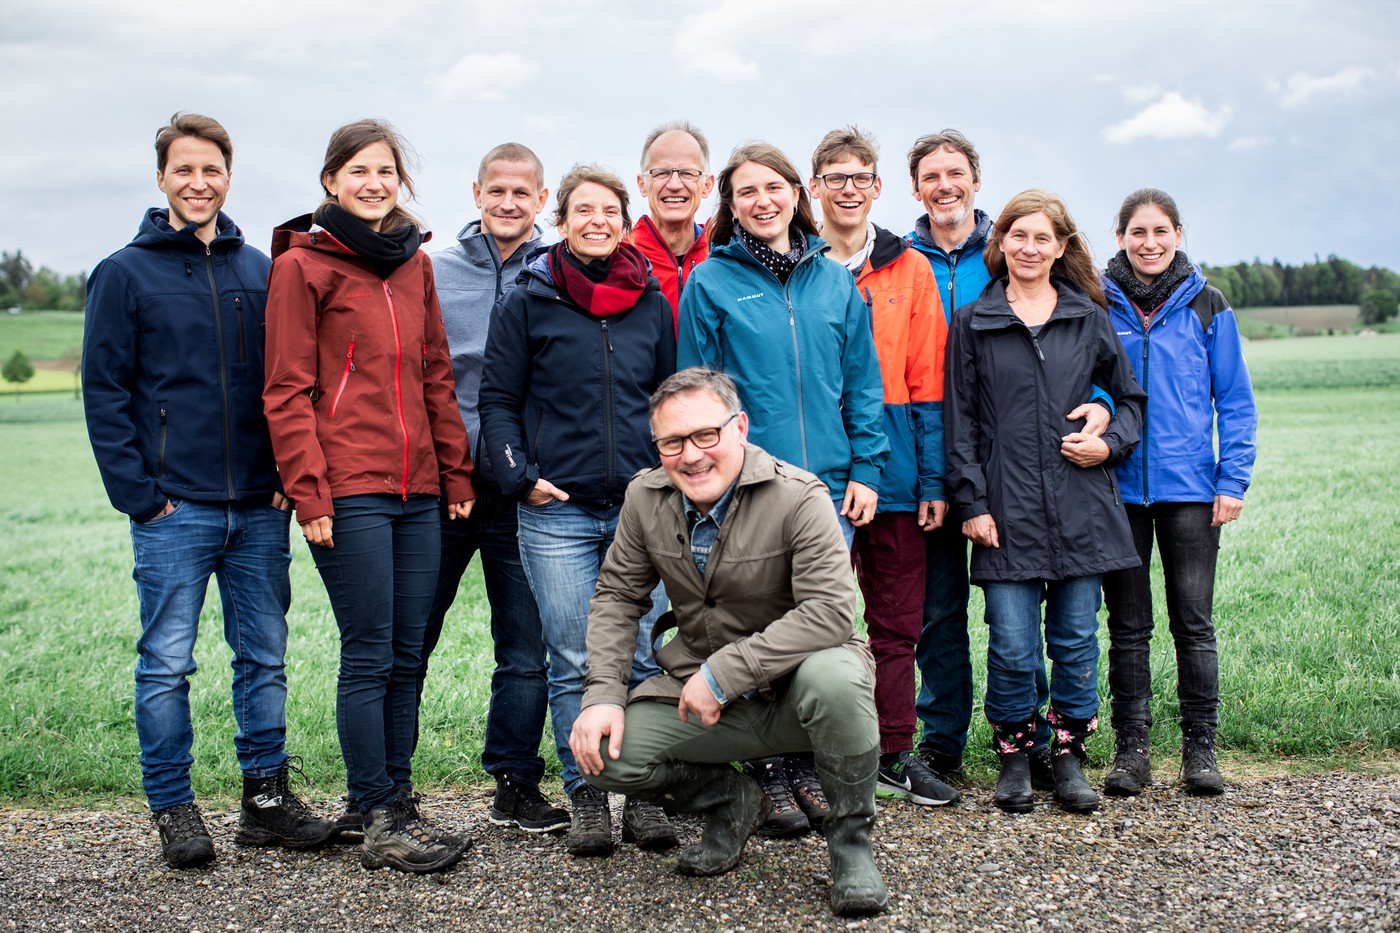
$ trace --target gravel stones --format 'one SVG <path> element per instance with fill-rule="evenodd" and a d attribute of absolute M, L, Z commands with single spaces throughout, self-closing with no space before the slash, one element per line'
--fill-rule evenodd
<path fill-rule="evenodd" d="M 477 843 L 454 870 L 427 877 L 361 870 L 356 846 L 336 845 L 315 853 L 235 847 L 236 802 L 205 811 L 219 858 L 209 869 L 176 872 L 165 867 L 145 808 L 102 811 L 0 810 L 0 929 L 245 931 L 319 928 L 323 930 L 734 930 L 849 929 L 894 930 L 1392 930 L 1400 928 L 1400 775 L 1333 774 L 1232 780 L 1223 798 L 1187 797 L 1176 784 L 1155 784 L 1139 797 L 1106 799 L 1101 810 L 1083 817 L 1062 813 L 1042 794 L 1032 814 L 1009 816 L 993 807 L 991 787 L 966 788 L 961 806 L 934 809 L 881 799 L 873 845 L 892 898 L 888 914 L 866 920 L 838 922 L 828 911 L 825 843 L 814 834 L 795 840 L 752 839 L 737 870 L 715 879 L 686 878 L 674 872 L 674 857 L 620 845 L 611 859 L 572 860 L 558 836 L 534 836 L 488 824 L 489 791 L 430 793 L 429 820 L 473 834 Z M 676 820 L 684 845 L 698 836 L 700 821 L 682 816 Z"/>

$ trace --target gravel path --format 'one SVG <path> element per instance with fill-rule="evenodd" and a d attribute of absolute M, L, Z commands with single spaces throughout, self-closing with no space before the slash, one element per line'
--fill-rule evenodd
<path fill-rule="evenodd" d="M 233 805 L 206 815 L 220 855 L 210 869 L 177 873 L 164 867 L 149 820 L 139 806 L 113 811 L 0 810 L 0 929 L 47 930 L 425 930 L 758 930 L 823 929 L 922 930 L 1400 930 L 1400 775 L 1335 774 L 1235 780 L 1224 798 L 1191 798 L 1161 783 L 1140 799 L 1112 800 L 1090 817 L 1070 817 L 1043 797 L 1032 814 L 1012 818 L 993 808 L 989 786 L 970 787 L 959 807 L 937 810 L 882 800 L 876 838 L 877 856 L 893 898 L 890 913 L 864 922 L 836 922 L 827 909 L 824 843 L 817 838 L 751 841 L 739 869 L 718 879 L 687 879 L 673 872 L 673 858 L 621 846 L 610 860 L 573 860 L 557 836 L 536 837 L 492 827 L 484 820 L 488 790 L 435 794 L 424 807 L 435 822 L 468 829 L 477 843 L 455 870 L 428 878 L 361 870 L 356 847 L 339 845 L 314 854 L 238 848 L 231 841 L 237 817 Z M 683 842 L 698 835 L 698 821 L 680 820 Z"/>

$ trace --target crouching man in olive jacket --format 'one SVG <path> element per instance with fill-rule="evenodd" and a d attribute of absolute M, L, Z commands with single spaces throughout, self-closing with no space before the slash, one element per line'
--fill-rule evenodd
<path fill-rule="evenodd" d="M 856 601 L 849 556 L 825 486 L 817 478 L 746 443 L 748 424 L 733 382 L 724 375 L 692 367 L 665 380 L 650 400 L 650 420 L 662 467 L 641 472 L 629 483 L 615 538 L 602 567 L 588 620 L 586 695 L 569 744 L 593 786 L 659 803 L 672 811 L 705 813 L 703 837 L 679 855 L 679 871 L 693 875 L 719 875 L 737 865 L 749 834 L 764 821 L 768 805 L 762 789 L 729 762 L 811 750 L 831 809 L 824 826 L 831 863 L 833 911 L 843 916 L 884 910 L 888 897 L 870 849 L 878 750 L 871 654 L 852 628 Z M 658 579 L 664 582 L 674 610 L 659 620 L 654 641 L 669 627 L 677 631 L 655 654 L 665 672 L 627 691 L 636 632 Z"/>

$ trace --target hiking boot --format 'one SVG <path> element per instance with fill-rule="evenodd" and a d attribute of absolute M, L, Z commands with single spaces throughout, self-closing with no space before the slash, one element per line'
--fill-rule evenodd
<path fill-rule="evenodd" d="M 1195 795 L 1218 795 L 1224 792 L 1223 777 L 1218 767 L 1215 746 L 1215 727 L 1205 723 L 1183 723 L 1182 736 L 1182 776 L 1186 792 Z"/>
<path fill-rule="evenodd" d="M 566 839 L 566 850 L 575 857 L 603 857 L 611 855 L 614 845 L 611 833 L 611 821 L 607 794 L 585 783 L 580 785 L 571 796 L 572 818 Z"/>
<path fill-rule="evenodd" d="M 1137 796 L 1151 783 L 1150 749 L 1147 724 L 1133 722 L 1115 728 L 1115 758 L 1111 768 L 1105 777 L 1104 792 L 1111 796 Z"/>
<path fill-rule="evenodd" d="M 411 818 L 419 821 L 433 838 L 445 845 L 460 850 L 463 854 L 473 846 L 473 839 L 431 825 L 418 807 L 423 798 L 412 789 L 412 785 L 405 785 L 399 789 L 403 801 L 403 805 Z"/>
<path fill-rule="evenodd" d="M 335 824 L 336 838 L 346 841 L 353 842 L 363 841 L 364 822 L 363 817 L 359 810 L 358 803 L 347 793 L 341 798 L 344 803 L 342 812 L 331 821 Z"/>
<path fill-rule="evenodd" d="M 198 868 L 214 860 L 215 853 L 212 841 L 196 805 L 191 802 L 154 812 L 152 816 L 160 838 L 163 856 L 170 867 L 178 869 Z"/>
<path fill-rule="evenodd" d="M 673 848 L 679 844 L 679 837 L 664 810 L 656 804 L 630 797 L 624 801 L 621 836 L 624 843 L 632 843 L 644 849 L 657 851 Z"/>
<path fill-rule="evenodd" d="M 877 775 L 876 794 L 887 797 L 902 797 L 922 806 L 942 806 L 955 803 L 960 799 L 960 793 L 942 780 L 930 767 L 924 758 L 911 750 L 881 757 Z"/>
<path fill-rule="evenodd" d="M 829 811 L 829 804 L 823 790 L 812 758 L 806 754 L 784 757 L 782 767 L 798 806 L 807 817 L 811 827 L 820 831 L 823 822 Z"/>
<path fill-rule="evenodd" d="M 799 805 L 784 771 L 781 757 L 744 762 L 745 773 L 759 784 L 767 799 L 771 809 L 761 829 L 765 836 L 783 838 L 800 836 L 811 830 L 811 823 Z"/>
<path fill-rule="evenodd" d="M 368 870 L 376 870 L 388 866 L 400 871 L 424 874 L 449 868 L 463 857 L 463 849 L 446 843 L 429 832 L 418 815 L 414 803 L 405 795 L 401 795 L 388 805 L 371 809 L 361 850 L 361 865 Z"/>
<path fill-rule="evenodd" d="M 1052 756 L 1048 746 L 1029 750 L 1027 754 L 1031 786 L 1034 790 L 1043 791 L 1053 791 L 1055 784 Z"/>
<path fill-rule="evenodd" d="M 880 770 L 878 747 L 853 757 L 822 752 L 814 754 L 817 769 L 831 807 L 823 828 L 826 835 L 832 885 L 830 900 L 833 913 L 839 916 L 861 916 L 883 912 L 888 906 L 887 889 L 874 862 L 870 838 L 875 819 L 875 790 Z M 919 761 L 911 753 L 905 752 L 910 760 Z"/>
<path fill-rule="evenodd" d="M 551 805 L 536 786 L 517 781 L 508 774 L 496 775 L 496 788 L 489 814 L 490 823 L 497 825 L 513 825 L 530 833 L 554 832 L 566 829 L 570 826 L 570 816 L 567 810 Z"/>
<path fill-rule="evenodd" d="M 312 814 L 301 799 L 289 788 L 289 773 L 295 767 L 288 761 L 273 775 L 259 778 L 244 776 L 239 825 L 235 838 L 237 844 L 245 846 L 279 846 L 292 849 L 309 849 L 325 844 L 337 833 L 337 821 L 321 819 Z"/>

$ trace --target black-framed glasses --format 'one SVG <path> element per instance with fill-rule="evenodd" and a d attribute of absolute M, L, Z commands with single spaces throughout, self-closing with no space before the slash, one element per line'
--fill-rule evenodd
<path fill-rule="evenodd" d="M 661 456 L 675 456 L 682 452 L 687 441 L 700 450 L 710 449 L 717 445 L 721 437 L 722 430 L 737 418 L 739 413 L 735 412 L 719 426 L 699 430 L 689 434 L 655 439 L 654 444 Z"/>
<path fill-rule="evenodd" d="M 833 172 L 816 176 L 829 189 L 838 190 L 845 187 L 848 180 L 858 189 L 867 189 L 872 187 L 878 177 L 876 173 L 869 172 L 851 173 L 839 173 Z"/>
<path fill-rule="evenodd" d="M 683 182 L 696 182 L 704 175 L 704 171 L 692 169 L 666 168 L 648 169 L 646 174 L 656 181 L 665 184 L 673 175 L 678 175 Z"/>

